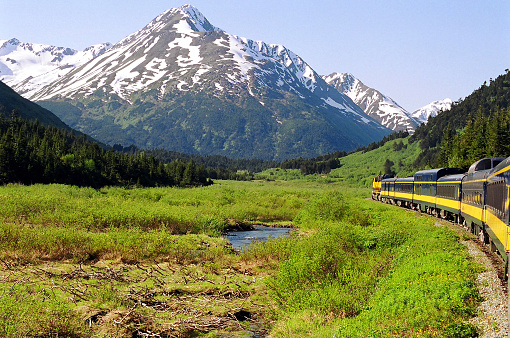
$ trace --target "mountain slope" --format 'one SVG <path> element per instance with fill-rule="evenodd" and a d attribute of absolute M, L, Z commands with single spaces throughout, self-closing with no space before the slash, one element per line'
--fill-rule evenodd
<path fill-rule="evenodd" d="M 365 85 L 351 74 L 345 73 L 333 73 L 327 76 L 323 76 L 323 79 L 329 84 L 334 87 L 340 92 L 348 96 L 369 116 L 373 118 L 384 126 L 394 131 L 405 131 L 414 132 L 418 122 L 411 116 L 403 108 L 390 98 L 384 95 L 378 91 Z"/>
<path fill-rule="evenodd" d="M 52 126 L 63 129 L 71 129 L 54 114 L 50 111 L 22 97 L 7 85 L 0 81 L 0 116 L 4 118 L 10 118 L 13 112 L 16 111 L 19 117 L 29 120 L 37 120 L 43 124 L 48 126 Z"/>
<path fill-rule="evenodd" d="M 283 46 L 254 41 L 229 34 L 214 26 L 194 7 L 187 5 L 163 13 L 142 29 L 127 37 L 102 54 L 76 68 L 29 96 L 53 111 L 72 126 L 106 143 L 133 144 L 142 148 L 162 148 L 184 152 L 225 155 L 231 157 L 250 157 L 281 160 L 299 156 L 310 157 L 338 150 L 351 150 L 379 139 L 388 134 L 388 130 L 368 116 L 349 98 L 328 85 L 303 59 Z"/>

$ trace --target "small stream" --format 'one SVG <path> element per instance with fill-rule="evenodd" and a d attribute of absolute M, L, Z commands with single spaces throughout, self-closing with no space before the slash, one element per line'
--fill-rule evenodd
<path fill-rule="evenodd" d="M 253 242 L 258 241 L 266 241 L 269 237 L 274 238 L 283 236 L 288 237 L 292 229 L 290 228 L 271 227 L 255 225 L 253 230 L 241 231 L 232 231 L 227 233 L 223 235 L 231 244 L 234 250 L 239 251 L 244 247 L 249 245 Z"/>

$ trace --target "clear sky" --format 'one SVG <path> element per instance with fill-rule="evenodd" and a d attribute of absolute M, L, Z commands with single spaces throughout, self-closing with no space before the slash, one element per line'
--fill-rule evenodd
<path fill-rule="evenodd" d="M 282 44 L 300 56 L 322 76 L 338 71 L 351 73 L 367 85 L 389 96 L 410 112 L 433 101 L 449 97 L 455 101 L 468 95 L 486 81 L 504 73 L 510 66 L 510 0 L 355 0 L 213 0 L 148 0 L 144 1 L 124 0 L 0 0 L 0 39 L 17 38 L 21 41 L 48 44 L 82 50 L 91 45 L 104 42 L 115 43 L 144 26 L 163 11 L 189 3 L 199 9 L 211 23 L 229 33 L 264 42 Z"/>

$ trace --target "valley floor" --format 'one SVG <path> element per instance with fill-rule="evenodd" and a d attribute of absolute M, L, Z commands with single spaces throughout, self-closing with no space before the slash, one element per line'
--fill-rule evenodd
<path fill-rule="evenodd" d="M 242 182 L 220 181 L 212 186 L 192 189 L 163 188 L 145 189 L 106 188 L 99 190 L 58 185 L 19 186 L 11 185 L 0 187 L 0 336 L 91 337 L 265 337 L 434 337 L 505 336 L 506 297 L 489 266 L 485 266 L 471 235 L 452 225 L 441 224 L 432 218 L 366 199 L 370 190 L 346 187 L 334 182 Z M 299 234 L 254 245 L 240 253 L 234 251 L 220 235 L 225 228 L 257 223 L 299 227 Z"/>

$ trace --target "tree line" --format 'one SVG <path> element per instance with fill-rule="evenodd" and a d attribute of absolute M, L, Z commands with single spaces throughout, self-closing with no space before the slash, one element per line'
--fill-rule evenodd
<path fill-rule="evenodd" d="M 486 125 L 487 119 L 493 119 L 489 116 L 495 116 L 502 110 L 509 108 L 510 102 L 510 72 L 507 68 L 503 74 L 494 79 L 490 79 L 489 83 L 486 82 L 471 94 L 462 100 L 455 101 L 450 109 L 434 117 L 429 119 L 428 123 L 417 128 L 415 133 L 410 137 L 409 142 L 419 141 L 422 150 L 422 154 L 413 165 L 417 168 L 423 168 L 427 166 L 431 167 L 443 165 L 446 163 L 444 158 L 440 159 L 440 153 L 444 147 L 449 148 L 449 144 L 444 146 L 441 144 L 450 142 L 454 135 L 463 133 L 464 128 L 474 128 L 475 121 L 477 123 L 476 130 L 480 131 L 479 124 Z M 469 158 L 468 161 L 482 154 L 488 155 L 495 153 L 491 150 L 485 150 L 485 145 L 473 146 L 467 141 L 463 144 L 469 147 L 467 149 L 473 155 L 459 155 L 463 159 L 453 160 L 453 163 L 465 165 L 464 158 Z M 450 140 L 444 140 L 447 129 Z M 470 135 L 473 137 L 479 138 L 479 135 Z M 488 126 L 493 129 L 498 126 Z M 510 153 L 506 153 L 505 156 L 510 156 Z M 443 157 L 448 154 L 442 154 Z"/>
<path fill-rule="evenodd" d="M 9 118 L 0 118 L 0 184 L 13 183 L 29 184 L 40 183 L 58 183 L 99 188 L 105 186 L 132 186 L 136 185 L 148 187 L 157 186 L 198 186 L 212 184 L 203 165 L 197 165 L 191 160 L 187 162 L 179 160 L 166 164 L 149 154 L 142 152 L 135 154 L 122 153 L 102 148 L 96 143 L 91 141 L 84 135 L 77 136 L 74 132 L 54 127 L 46 127 L 36 120 L 30 121 L 13 116 Z"/>
<path fill-rule="evenodd" d="M 198 164 L 202 165 L 206 168 L 207 176 L 213 179 L 238 180 L 249 180 L 253 179 L 254 173 L 263 171 L 270 168 L 293 169 L 299 169 L 304 175 L 315 174 L 327 174 L 333 169 L 340 167 L 340 163 L 339 158 L 346 156 L 348 153 L 344 151 L 338 151 L 313 158 L 301 158 L 286 160 L 282 162 L 269 160 L 253 159 L 231 159 L 227 157 L 218 155 L 208 155 L 188 154 L 161 149 L 147 150 L 142 150 L 133 145 L 126 147 L 116 144 L 113 147 L 116 151 L 134 154 L 141 152 L 145 152 L 166 163 L 170 163 L 176 160 L 187 161 L 191 160 Z"/>
<path fill-rule="evenodd" d="M 384 137 L 380 141 L 376 142 L 373 142 L 366 146 L 360 147 L 353 152 L 360 152 L 358 151 L 366 152 L 377 149 L 383 146 L 386 142 L 397 139 L 401 139 L 405 138 L 409 136 L 409 133 L 406 129 L 405 131 L 401 130 L 402 131 L 394 132 Z"/>
<path fill-rule="evenodd" d="M 510 109 L 500 109 L 486 117 L 480 108 L 475 118 L 468 120 L 466 126 L 462 131 L 458 133 L 449 125 L 445 129 L 438 157 L 437 166 L 442 167 L 454 167 L 467 169 L 471 164 L 484 157 L 506 157 L 510 156 Z"/>
<path fill-rule="evenodd" d="M 335 152 L 309 159 L 300 158 L 288 160 L 284 161 L 278 166 L 283 169 L 300 169 L 301 173 L 305 175 L 316 174 L 328 174 L 333 169 L 339 168 L 341 166 L 339 158 L 346 156 L 347 154 L 344 150 Z"/>

